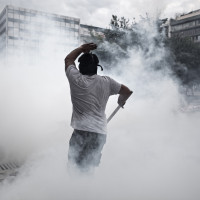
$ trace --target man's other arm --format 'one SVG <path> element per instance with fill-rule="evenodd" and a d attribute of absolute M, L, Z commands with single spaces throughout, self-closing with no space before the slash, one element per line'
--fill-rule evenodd
<path fill-rule="evenodd" d="M 66 56 L 65 61 L 65 69 L 66 71 L 68 66 L 69 67 L 71 65 L 75 65 L 75 61 L 80 54 L 83 53 L 88 53 L 92 50 L 96 49 L 97 47 L 97 45 L 93 43 L 87 43 L 89 44 L 84 44 L 79 47 L 75 49 Z"/>
<path fill-rule="evenodd" d="M 119 92 L 118 104 L 122 107 L 125 105 L 126 101 L 131 95 L 133 92 L 126 86 L 122 84 L 121 87 L 120 91 Z"/>

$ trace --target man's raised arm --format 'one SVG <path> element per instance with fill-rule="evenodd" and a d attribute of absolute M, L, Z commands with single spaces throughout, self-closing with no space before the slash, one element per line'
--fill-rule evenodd
<path fill-rule="evenodd" d="M 65 70 L 66 70 L 68 66 L 73 65 L 75 65 L 75 61 L 80 54 L 83 53 L 88 53 L 92 50 L 96 49 L 97 47 L 97 45 L 93 43 L 87 43 L 89 44 L 84 44 L 74 50 L 67 55 L 65 59 Z"/>

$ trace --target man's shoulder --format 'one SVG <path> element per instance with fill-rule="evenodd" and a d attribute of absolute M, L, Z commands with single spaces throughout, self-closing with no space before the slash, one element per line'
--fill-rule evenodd
<path fill-rule="evenodd" d="M 104 80 L 109 80 L 111 78 L 109 76 L 105 76 L 97 75 L 98 78 Z"/>
<path fill-rule="evenodd" d="M 76 70 L 77 69 L 75 65 L 73 64 L 69 65 L 69 66 L 65 68 L 66 74 L 69 70 L 70 72 L 72 68 L 72 70 L 75 69 Z"/>
<path fill-rule="evenodd" d="M 107 76 L 96 75 L 96 80 L 101 84 L 110 84 L 110 78 L 111 77 Z"/>
<path fill-rule="evenodd" d="M 79 70 L 77 69 L 75 65 L 69 65 L 66 69 L 65 71 L 67 76 L 76 74 L 80 74 Z"/>
<path fill-rule="evenodd" d="M 82 76 L 78 69 L 77 69 L 75 65 L 69 65 L 67 69 L 66 70 L 66 75 L 70 83 L 73 82 L 73 83 L 77 83 L 81 77 Z"/>
<path fill-rule="evenodd" d="M 116 81 L 114 79 L 109 76 L 102 76 L 96 75 L 100 77 L 98 78 L 103 80 L 101 81 L 109 82 Z"/>

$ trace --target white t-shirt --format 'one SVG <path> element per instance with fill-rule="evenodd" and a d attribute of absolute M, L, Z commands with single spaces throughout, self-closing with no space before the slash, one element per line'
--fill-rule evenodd
<path fill-rule="evenodd" d="M 67 67 L 66 74 L 69 81 L 71 93 L 71 99 L 73 106 L 73 110 L 71 122 L 71 126 L 75 129 L 80 130 L 105 134 L 107 133 L 107 121 L 106 117 L 105 112 L 106 105 L 110 95 L 114 95 L 119 93 L 121 86 L 122 85 L 109 77 L 105 76 L 94 75 L 90 76 L 86 75 L 82 75 L 79 71 L 74 65 L 69 65 L 71 66 Z"/>

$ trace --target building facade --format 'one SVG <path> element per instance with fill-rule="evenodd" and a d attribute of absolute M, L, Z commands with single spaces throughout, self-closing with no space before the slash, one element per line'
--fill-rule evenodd
<path fill-rule="evenodd" d="M 80 25 L 80 19 L 71 17 L 54 14 L 33 10 L 21 8 L 13 6 L 6 6 L 3 10 L 0 15 L 0 52 L 3 54 L 12 54 L 12 50 L 27 50 L 25 49 L 32 50 L 37 49 L 46 40 L 51 43 L 55 43 L 62 49 L 67 45 L 74 44 L 78 43 L 79 39 Z"/>
<path fill-rule="evenodd" d="M 169 22 L 169 28 L 168 33 L 169 37 L 178 36 L 183 37 L 187 37 L 191 38 L 192 41 L 200 43 L 200 10 L 195 10 L 197 11 L 193 11 L 187 14 L 182 15 L 178 17 L 175 19 L 170 19 Z"/>
<path fill-rule="evenodd" d="M 103 28 L 102 28 L 80 24 L 80 19 L 67 16 L 60 15 L 49 13 L 28 9 L 7 5 L 3 10 L 0 15 L 0 54 L 4 56 L 8 55 L 13 53 L 13 51 L 17 52 L 24 51 L 28 50 L 29 52 L 37 50 L 46 42 L 51 43 L 54 48 L 57 47 L 60 51 L 64 50 L 67 46 L 76 46 L 83 42 L 90 41 L 91 33 L 94 35 L 99 35 L 103 37 Z"/>

